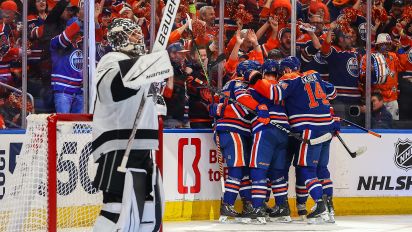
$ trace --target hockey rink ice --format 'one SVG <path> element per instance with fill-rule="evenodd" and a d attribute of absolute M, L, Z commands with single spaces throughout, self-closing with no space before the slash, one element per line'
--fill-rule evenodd
<path fill-rule="evenodd" d="M 232 232 L 239 231 L 243 232 L 274 231 L 332 231 L 355 232 L 386 232 L 390 231 L 397 232 L 412 232 L 412 215 L 392 215 L 388 216 L 336 216 L 336 224 L 323 224 L 311 225 L 298 221 L 294 221 L 291 223 L 278 223 L 270 222 L 265 225 L 242 224 L 236 223 L 229 223 L 223 224 L 216 221 L 198 221 L 176 222 L 166 222 L 164 225 L 163 231 L 170 232 L 188 232 L 193 231 L 197 232 L 204 231 L 223 231 Z"/>

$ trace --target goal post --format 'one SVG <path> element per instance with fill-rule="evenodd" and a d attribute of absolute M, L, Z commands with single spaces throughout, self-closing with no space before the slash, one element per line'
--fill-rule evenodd
<path fill-rule="evenodd" d="M 97 166 L 91 153 L 93 115 L 89 114 L 32 114 L 27 117 L 27 127 L 20 153 L 15 159 L 16 167 L 6 175 L 5 193 L 0 205 L 0 231 L 14 232 L 27 231 L 48 231 L 52 232 L 59 231 L 90 231 L 100 211 L 102 204 L 102 195 L 100 191 L 93 187 L 93 180 L 97 170 Z M 156 153 L 156 160 L 161 171 L 162 167 L 162 122 L 159 118 L 159 149 Z"/>
<path fill-rule="evenodd" d="M 57 191 L 57 155 L 52 154 L 58 154 L 57 147 L 57 122 L 92 122 L 93 115 L 89 114 L 52 114 L 47 117 L 48 139 L 48 157 L 47 155 L 48 163 L 48 200 L 48 223 L 47 227 L 49 232 L 57 231 Z M 91 130 L 88 132 L 91 133 Z"/>
<path fill-rule="evenodd" d="M 16 160 L 16 166 L 11 175 L 7 177 L 8 183 L 5 196 L 0 207 L 0 231 L 58 231 L 81 227 L 92 227 L 101 207 L 102 201 L 102 195 L 92 184 L 97 167 L 91 155 L 92 127 L 92 115 L 86 114 L 32 114 L 27 117 L 28 123 L 22 149 Z"/>

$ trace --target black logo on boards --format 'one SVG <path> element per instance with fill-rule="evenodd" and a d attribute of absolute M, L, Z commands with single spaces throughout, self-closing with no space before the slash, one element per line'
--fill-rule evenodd
<path fill-rule="evenodd" d="M 398 140 L 395 144 L 395 152 L 394 161 L 397 167 L 398 167 L 407 171 L 412 168 L 412 143 L 408 138 L 404 141 L 400 139 L 398 139 Z"/>

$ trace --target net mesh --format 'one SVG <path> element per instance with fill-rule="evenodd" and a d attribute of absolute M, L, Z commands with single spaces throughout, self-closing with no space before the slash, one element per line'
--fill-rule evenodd
<path fill-rule="evenodd" d="M 47 211 L 47 178 L 49 174 L 47 169 L 48 141 L 48 115 L 29 115 L 25 139 L 21 152 L 16 159 L 16 167 L 7 179 L 10 185 L 6 190 L 5 196 L 0 207 L 0 231 L 47 231 L 48 216 Z M 92 185 L 92 181 L 96 172 L 97 167 L 91 156 L 91 122 L 61 122 L 57 121 L 57 168 L 57 229 L 81 227 L 91 227 L 99 213 L 102 200 L 101 194 Z"/>

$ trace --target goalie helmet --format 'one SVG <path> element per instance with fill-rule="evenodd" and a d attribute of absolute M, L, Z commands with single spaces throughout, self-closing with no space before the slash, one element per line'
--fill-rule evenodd
<path fill-rule="evenodd" d="M 113 22 L 108 26 L 108 30 L 107 35 L 108 42 L 114 51 L 123 52 L 132 55 L 142 55 L 146 53 L 146 50 L 144 42 L 144 36 L 140 27 L 130 19 L 122 18 L 118 18 L 113 20 Z M 131 40 L 131 37 L 135 38 Z"/>

